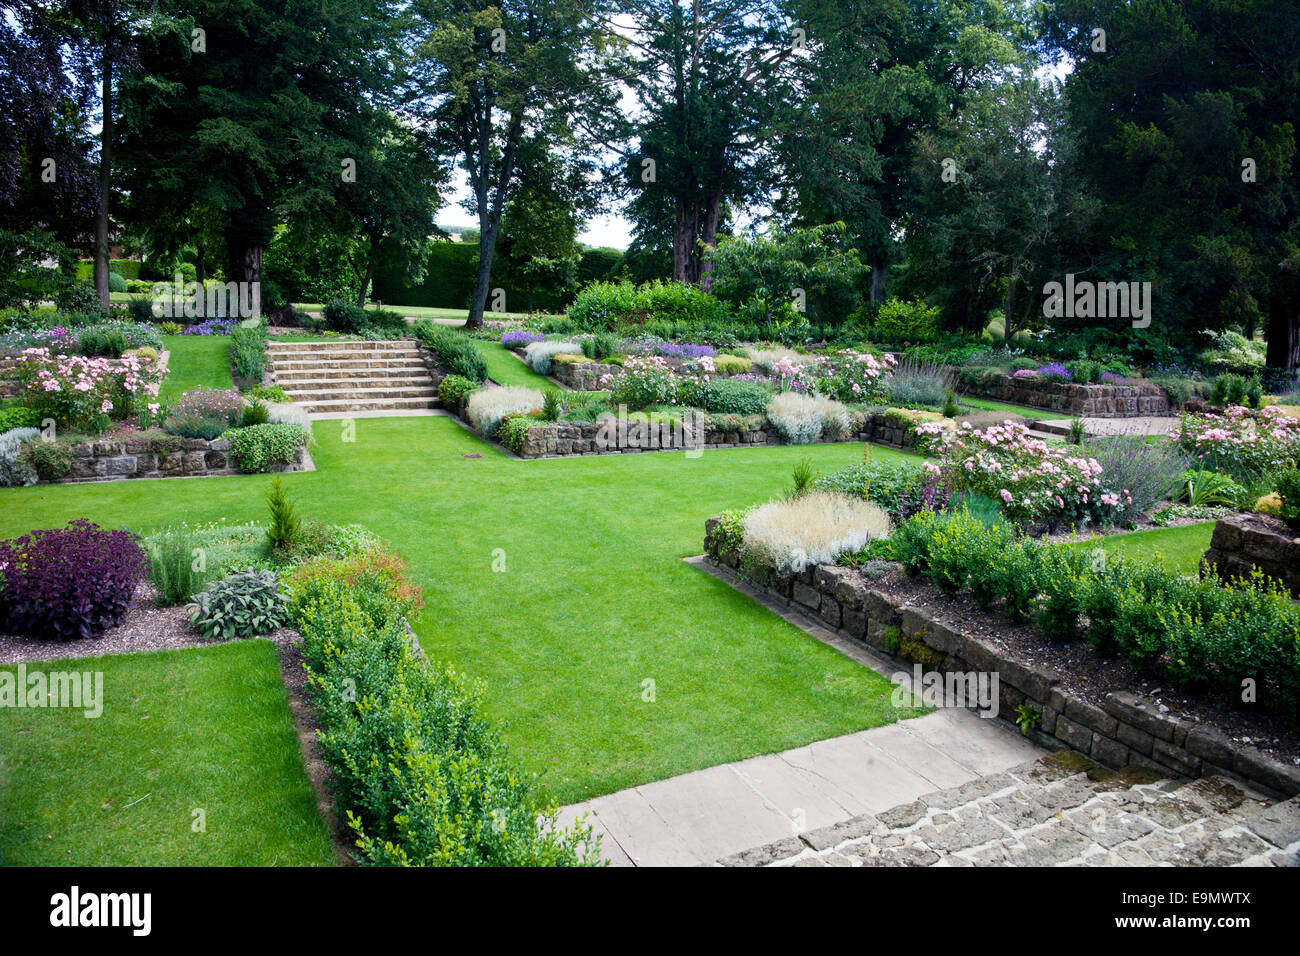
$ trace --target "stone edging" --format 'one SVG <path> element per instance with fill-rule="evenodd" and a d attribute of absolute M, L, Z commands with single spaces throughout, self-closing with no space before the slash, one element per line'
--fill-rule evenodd
<path fill-rule="evenodd" d="M 1213 728 L 1164 716 L 1153 702 L 1127 691 L 1111 692 L 1101 707 L 1068 693 L 1053 670 L 1012 660 L 990 645 L 953 629 L 924 609 L 913 607 L 882 589 L 872 587 L 852 569 L 824 564 L 787 577 L 762 568 L 746 574 L 751 583 L 781 602 L 823 623 L 827 628 L 886 657 L 940 672 L 994 671 L 999 675 L 1001 715 L 1011 715 L 1023 704 L 1041 712 L 1041 724 L 1030 736 L 1049 746 L 1067 746 L 1112 769 L 1136 764 L 1159 773 L 1195 778 L 1214 774 L 1236 776 L 1270 793 L 1286 797 L 1300 793 L 1300 768 L 1282 763 L 1249 746 L 1238 744 Z M 736 554 L 718 554 L 715 549 L 708 558 L 736 570 L 740 563 Z M 717 517 L 706 521 L 706 536 L 717 526 Z"/>
<path fill-rule="evenodd" d="M 1078 417 L 1107 418 L 1120 418 L 1170 415 L 1170 405 L 1167 393 L 1155 383 L 1137 383 L 1121 385 L 1083 384 L 1015 378 L 1009 374 L 1000 381 L 981 389 L 984 395 L 1005 402 L 1070 413 Z"/>
<path fill-rule="evenodd" d="M 138 479 L 147 480 L 184 477 L 227 476 L 243 474 L 234 466 L 228 439 L 220 438 L 210 440 L 177 438 L 177 449 L 163 450 L 148 438 L 128 438 L 123 440 L 103 439 L 75 445 L 73 464 L 69 476 L 50 483 L 78 483 Z M 294 462 L 272 466 L 272 473 L 315 471 L 314 463 L 305 445 L 296 449 Z"/>

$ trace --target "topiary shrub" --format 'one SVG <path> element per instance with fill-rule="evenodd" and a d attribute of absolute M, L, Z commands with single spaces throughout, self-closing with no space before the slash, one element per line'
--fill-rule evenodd
<path fill-rule="evenodd" d="M 16 539 L 0 541 L 0 566 L 3 570 L 4 587 L 0 594 L 0 631 L 31 636 L 43 640 L 68 640 L 90 638 L 121 621 L 138 584 L 144 579 L 149 562 L 135 535 L 123 530 L 108 531 L 85 519 L 76 519 L 61 529 L 37 530 Z"/>
<path fill-rule="evenodd" d="M 249 570 L 236 572 L 195 595 L 190 606 L 190 625 L 206 639 L 227 639 L 253 637 L 271 632 L 289 623 L 289 612 L 286 593 L 274 570 Z"/>

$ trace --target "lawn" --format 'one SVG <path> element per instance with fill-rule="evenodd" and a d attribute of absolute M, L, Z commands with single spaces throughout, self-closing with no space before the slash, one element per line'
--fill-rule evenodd
<path fill-rule="evenodd" d="M 203 386 L 215 388 L 233 388 L 230 359 L 230 338 L 226 336 L 163 335 L 164 348 L 170 351 L 167 373 L 160 395 L 175 401 L 186 391 Z"/>
<path fill-rule="evenodd" d="M 506 722 L 505 737 L 546 793 L 564 803 L 885 723 L 895 719 L 886 680 L 815 641 L 749 599 L 680 560 L 702 550 L 703 520 L 725 508 L 767 499 L 789 485 L 791 469 L 804 456 L 825 471 L 860 460 L 861 444 L 706 451 L 698 460 L 676 453 L 511 461 L 446 417 L 357 420 L 354 443 L 332 422 L 317 422 L 316 473 L 285 475 L 285 484 L 304 512 L 323 519 L 365 523 L 406 556 L 425 591 L 426 610 L 412 622 L 426 651 L 487 682 L 487 712 Z M 265 476 L 5 489 L 0 535 L 9 536 L 81 516 L 139 530 L 177 521 L 264 519 Z M 877 459 L 898 454 L 877 449 Z"/>
<path fill-rule="evenodd" d="M 1106 540 L 1104 547 L 1108 554 L 1144 558 L 1159 558 L 1166 567 L 1188 574 L 1197 574 L 1202 556 L 1209 546 L 1215 522 L 1205 522 L 1173 528 L 1156 529 L 1114 536 Z M 1091 549 L 1097 546 L 1094 542 L 1081 542 L 1076 546 Z"/>
<path fill-rule="evenodd" d="M 477 340 L 473 340 L 475 345 L 483 355 L 487 363 L 489 377 L 498 384 L 520 386 L 544 390 L 558 387 L 546 377 L 535 372 L 515 355 L 499 343 Z"/>
<path fill-rule="evenodd" d="M 89 719 L 79 710 L 2 708 L 0 719 L 0 865 L 229 865 L 272 866 L 332 865 L 329 837 L 304 774 L 274 645 L 260 640 L 198 649 L 38 663 L 28 669 L 103 672 L 103 715 Z"/>
<path fill-rule="evenodd" d="M 967 406 L 979 411 L 996 411 L 1019 415 L 1032 419 L 1044 420 L 1067 419 L 1072 417 L 1071 415 L 1048 410 L 995 401 L 983 398 L 966 395 L 959 395 L 958 400 L 959 405 Z"/>
<path fill-rule="evenodd" d="M 369 303 L 364 307 L 371 312 L 380 309 L 397 312 L 410 319 L 437 319 L 463 321 L 467 318 L 468 309 L 411 306 L 385 303 L 382 306 L 374 303 Z M 531 313 L 502 313 L 485 311 L 484 320 L 512 321 L 527 318 Z M 324 308 L 322 303 L 295 303 L 295 308 L 309 312 L 320 312 Z"/>

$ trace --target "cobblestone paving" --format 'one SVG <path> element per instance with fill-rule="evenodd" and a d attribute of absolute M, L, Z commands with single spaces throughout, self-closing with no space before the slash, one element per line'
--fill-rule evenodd
<path fill-rule="evenodd" d="M 1097 866 L 1300 866 L 1300 796 L 1278 803 L 1218 776 L 1189 782 L 1170 781 L 1139 768 L 1111 771 L 1074 752 L 1061 751 L 997 774 L 981 777 L 959 787 L 928 794 L 912 802 L 750 850 L 719 861 L 723 866 L 903 866 L 1074 865 Z"/>

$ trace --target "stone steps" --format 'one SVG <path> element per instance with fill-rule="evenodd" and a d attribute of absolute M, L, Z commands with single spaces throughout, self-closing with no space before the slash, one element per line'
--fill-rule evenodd
<path fill-rule="evenodd" d="M 271 343 L 268 347 L 272 379 L 296 403 L 304 407 L 309 414 L 373 413 L 377 412 L 423 410 L 440 407 L 436 386 L 428 371 L 421 350 L 407 341 L 376 342 L 362 341 L 322 341 L 311 342 Z"/>
<path fill-rule="evenodd" d="M 727 866 L 1153 866 L 1300 865 L 1300 796 L 1278 803 L 1223 777 L 1208 776 L 1189 783 L 1167 779 L 1137 767 L 1111 771 L 1072 751 L 1061 751 L 1004 772 L 981 777 L 955 788 L 935 792 L 881 813 L 859 816 L 844 822 L 740 853 L 718 862 Z"/>

